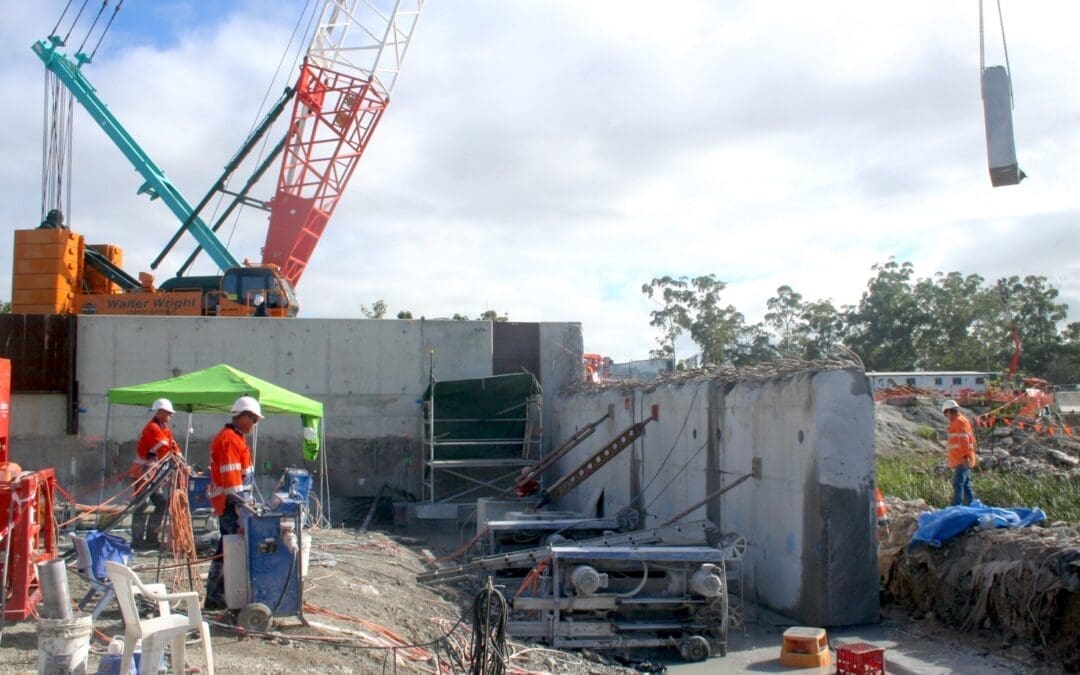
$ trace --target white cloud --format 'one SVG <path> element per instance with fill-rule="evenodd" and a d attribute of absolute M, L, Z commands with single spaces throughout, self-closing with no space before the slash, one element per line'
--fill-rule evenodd
<path fill-rule="evenodd" d="M 730 284 L 723 298 L 756 322 L 777 286 L 787 283 L 807 299 L 830 298 L 838 305 L 857 302 L 874 265 L 892 256 L 913 262 L 920 277 L 953 270 L 985 276 L 1043 274 L 1060 289 L 1075 321 L 1080 302 L 1074 184 L 1080 155 L 1080 56 L 1071 44 L 1080 9 L 1072 3 L 1004 3 L 1015 89 L 1017 156 L 1031 178 L 1019 187 L 992 189 L 988 180 L 978 82 L 978 32 L 974 5 L 917 0 L 898 7 L 846 0 L 656 4 L 641 2 L 428 2 L 394 98 L 298 288 L 305 316 L 354 316 L 377 299 L 431 317 L 496 309 L 520 320 L 582 321 L 587 349 L 623 359 L 644 357 L 655 342 L 641 285 L 655 276 L 713 273 Z M 206 17 L 197 4 L 174 1 L 159 13 L 129 2 L 88 73 L 112 110 L 193 203 L 198 200 L 246 135 L 269 88 L 293 24 L 293 6 L 247 2 Z M 51 28 L 62 2 L 6 3 L 0 10 L 0 94 L 10 103 L 0 113 L 6 134 L 0 219 L 8 230 L 35 225 L 39 217 L 41 68 L 28 46 Z M 178 225 L 165 207 L 134 194 L 141 181 L 101 132 L 83 114 L 77 119 L 73 225 L 92 240 L 121 244 L 129 272 L 143 271 Z M 225 229 L 236 257 L 257 258 L 266 216 L 253 211 Z M 987 18 L 991 62 L 1000 57 L 995 15 Z M 10 278 L 10 249 L 0 246 L 0 277 Z M 169 260 L 167 274 L 191 251 L 190 239 Z M 269 198 L 276 168 L 256 192 Z"/>

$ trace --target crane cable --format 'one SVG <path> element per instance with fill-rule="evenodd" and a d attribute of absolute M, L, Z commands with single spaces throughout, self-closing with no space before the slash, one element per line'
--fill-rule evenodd
<path fill-rule="evenodd" d="M 79 21 L 88 4 L 89 0 L 83 0 L 82 5 L 72 21 L 70 26 L 64 36 L 63 43 L 66 44 L 70 37 L 72 32 Z M 53 31 L 55 35 L 59 27 L 71 4 L 71 0 L 69 0 L 68 5 L 62 13 L 60 19 L 58 19 L 56 26 Z"/>
<path fill-rule="evenodd" d="M 58 19 L 56 24 L 50 34 L 55 36 L 63 19 L 67 12 L 70 8 L 73 0 L 69 0 L 63 11 Z M 84 8 L 85 6 L 85 0 L 84 2 Z"/>
<path fill-rule="evenodd" d="M 71 164 L 74 109 L 74 98 L 55 74 L 45 69 L 43 109 L 41 200 L 40 219 L 44 220 L 48 211 L 55 208 L 70 213 L 71 193 L 70 168 Z"/>
<path fill-rule="evenodd" d="M 1009 60 L 1004 24 L 1003 14 L 1000 0 L 996 0 L 1005 63 L 1005 67 L 1008 78 L 1011 108 L 1015 108 L 1013 93 L 1011 66 Z M 979 12 L 979 37 L 980 57 L 979 66 L 980 84 L 982 81 L 982 75 L 985 70 L 985 50 L 984 23 L 983 0 L 979 0 L 978 8 Z"/>
<path fill-rule="evenodd" d="M 311 34 L 313 24 L 318 13 L 317 9 L 313 11 L 317 3 L 313 0 L 306 0 L 305 4 L 295 23 L 289 39 L 282 53 L 272 78 L 268 84 L 261 103 L 249 130 L 249 136 L 260 123 L 273 88 L 281 73 L 282 67 L 293 48 L 293 43 L 296 39 L 305 16 L 311 10 L 311 14 L 307 21 L 307 25 L 301 35 L 300 47 L 296 49 L 290 70 L 295 70 L 296 66 L 300 59 L 300 51 L 303 47 L 303 38 Z M 244 205 L 241 204 L 232 219 L 232 224 L 226 242 L 226 247 L 231 245 Z M 261 163 L 269 141 L 269 134 L 264 136 L 255 160 L 257 165 Z M 223 194 L 218 197 L 210 219 L 215 221 L 224 199 Z"/>
<path fill-rule="evenodd" d="M 109 31 L 117 15 L 122 7 L 124 0 L 119 0 L 114 10 L 101 34 L 90 55 L 90 60 L 92 61 L 105 36 Z M 100 13 L 103 12 L 108 3 L 108 0 L 104 0 L 102 8 L 98 15 L 100 18 Z M 96 26 L 97 17 L 94 21 Z"/>
<path fill-rule="evenodd" d="M 41 216 L 43 220 L 50 209 L 60 209 L 70 217 L 72 187 L 70 177 L 73 147 L 74 98 L 72 94 L 60 81 L 54 73 L 46 69 L 45 73 L 43 117 L 41 201 Z M 88 61 L 92 60 L 122 7 L 124 0 L 119 0 L 97 39 Z M 76 52 L 81 54 L 108 6 L 109 0 L 102 0 L 102 4 Z M 83 1 L 63 36 L 62 44 L 66 44 L 89 4 L 89 0 Z M 49 36 L 56 37 L 75 0 L 68 0 Z"/>

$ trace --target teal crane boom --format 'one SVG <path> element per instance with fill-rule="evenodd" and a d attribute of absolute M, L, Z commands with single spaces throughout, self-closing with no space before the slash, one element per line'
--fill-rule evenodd
<path fill-rule="evenodd" d="M 33 50 L 43 62 L 46 68 L 56 75 L 120 150 L 146 182 L 138 190 L 139 194 L 149 194 L 151 199 L 161 198 L 181 223 L 186 223 L 190 232 L 222 272 L 241 266 L 214 233 L 195 213 L 192 207 L 179 190 L 125 129 L 98 96 L 95 89 L 81 71 L 80 66 L 90 60 L 81 53 L 76 55 L 78 65 L 56 49 L 64 44 L 61 38 L 55 35 L 33 44 Z"/>

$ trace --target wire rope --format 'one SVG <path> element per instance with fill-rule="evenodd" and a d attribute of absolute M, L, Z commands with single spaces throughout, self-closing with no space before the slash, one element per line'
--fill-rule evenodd
<path fill-rule="evenodd" d="M 105 36 L 109 31 L 117 15 L 121 9 L 124 0 L 120 0 L 116 6 L 106 25 L 98 39 L 90 56 L 90 60 L 92 61 Z"/>
<path fill-rule="evenodd" d="M 108 5 L 108 0 L 102 0 L 102 3 L 89 28 L 83 38 L 82 42 L 78 48 L 77 53 L 84 53 L 84 49 L 87 42 L 95 29 L 97 24 Z"/>
<path fill-rule="evenodd" d="M 73 0 L 68 0 L 67 4 L 62 12 L 50 34 L 51 35 L 56 35 L 60 25 L 62 23 L 63 19 L 67 12 L 70 8 Z"/>
<path fill-rule="evenodd" d="M 289 39 L 282 53 L 272 78 L 267 87 L 257 112 L 249 130 L 249 135 L 253 132 L 261 120 L 272 91 L 282 71 L 282 67 L 293 48 L 293 43 L 297 36 L 306 14 L 310 13 L 303 35 L 309 35 L 316 15 L 314 0 L 307 0 L 304 7 L 296 21 Z M 240 204 L 232 218 L 232 222 L 226 242 L 226 246 L 231 246 L 244 205 Z M 269 134 L 265 134 L 256 155 L 255 164 L 261 164 L 269 141 Z M 303 43 L 301 39 L 300 44 L 295 50 L 290 70 L 294 70 L 299 61 Z M 224 200 L 224 195 L 220 195 L 217 199 L 211 220 L 215 220 Z"/>
<path fill-rule="evenodd" d="M 66 44 L 70 37 L 72 32 L 79 21 L 89 2 L 89 0 L 84 0 L 83 3 L 75 17 L 72 21 L 71 25 L 66 32 L 62 42 Z M 59 26 L 59 20 L 57 25 Z"/>
<path fill-rule="evenodd" d="M 996 0 L 997 9 L 1001 39 L 1006 71 L 1008 78 L 1010 101 L 1011 107 L 1015 107 L 1015 103 L 1013 94 L 1012 75 L 1011 67 L 1008 50 L 1001 0 Z M 985 61 L 986 48 L 985 43 L 985 22 L 983 1 L 979 0 L 978 8 L 979 30 L 979 46 L 980 56 L 979 60 L 980 76 L 981 83 L 982 75 L 986 68 Z"/>

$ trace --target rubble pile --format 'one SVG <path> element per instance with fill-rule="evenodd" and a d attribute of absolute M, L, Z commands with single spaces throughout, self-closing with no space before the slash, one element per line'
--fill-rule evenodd
<path fill-rule="evenodd" d="M 879 546 L 879 566 L 887 599 L 914 611 L 918 616 L 932 613 L 942 623 L 968 631 L 990 631 L 1006 646 L 1016 642 L 1025 642 L 1036 656 L 1060 663 L 1068 670 L 1080 669 L 1080 527 L 1057 523 L 1047 527 L 970 531 L 935 548 L 920 544 L 908 547 L 920 513 L 929 510 L 921 499 L 907 502 L 886 497 L 891 527 Z"/>
<path fill-rule="evenodd" d="M 1002 648 L 1029 655 L 1034 662 L 1054 662 L 1071 672 L 1080 669 L 1080 526 L 1060 522 L 1023 529 L 970 530 L 936 548 L 921 544 L 909 548 L 919 514 L 933 510 L 923 499 L 904 501 L 886 495 L 889 526 L 879 544 L 879 566 L 886 603 L 908 609 L 916 619 L 932 620 L 935 624 L 970 635 L 977 634 Z M 1064 475 L 1075 481 L 1080 475 L 1080 441 L 1068 436 L 1050 436 L 1012 426 L 980 431 L 980 470 L 1037 476 Z M 897 406 L 877 405 L 876 451 L 879 456 L 905 452 L 940 455 L 939 471 L 947 472 L 943 442 L 947 422 L 934 405 Z M 927 426 L 937 434 L 937 440 L 926 431 Z"/>
<path fill-rule="evenodd" d="M 1080 479 L 1080 436 L 1051 435 L 1013 426 L 999 426 L 992 429 L 978 428 L 979 446 L 979 469 L 1038 476 L 1057 474 L 1073 479 Z M 905 406 L 884 404 L 876 405 L 875 453 L 879 456 L 903 452 L 914 452 L 922 454 L 937 454 L 941 460 L 940 470 L 946 473 L 944 443 L 948 423 L 935 404 L 924 401 Z M 920 427 L 925 435 L 928 428 L 936 437 L 927 438 L 919 434 Z"/>
<path fill-rule="evenodd" d="M 716 380 L 727 384 L 765 382 L 788 377 L 805 372 L 820 372 L 848 368 L 863 368 L 854 355 L 846 356 L 836 358 L 812 360 L 784 358 L 743 366 L 711 366 L 677 371 L 654 379 L 645 380 L 633 379 L 603 381 L 599 383 L 580 381 L 565 385 L 559 392 L 565 395 L 591 393 L 610 390 L 631 391 L 705 380 Z"/>
<path fill-rule="evenodd" d="M 983 442 L 982 452 L 986 454 L 981 463 L 984 468 L 995 468 L 1009 470 L 1027 474 L 1042 475 L 1049 473 L 1059 473 L 1064 469 L 1072 479 L 1080 476 L 1080 441 L 1071 436 L 1051 436 L 1018 429 L 1014 427 L 997 427 L 992 430 Z"/>

